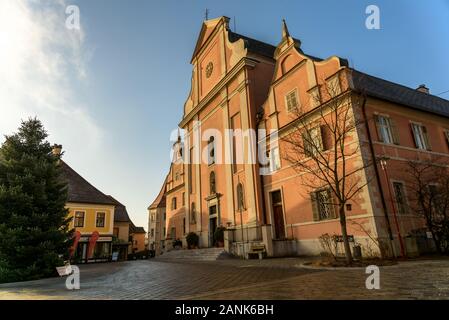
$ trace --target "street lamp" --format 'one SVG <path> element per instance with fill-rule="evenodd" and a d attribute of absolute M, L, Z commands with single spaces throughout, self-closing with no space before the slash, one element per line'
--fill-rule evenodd
<path fill-rule="evenodd" d="M 381 167 L 384 173 L 387 185 L 393 211 L 393 215 L 395 223 L 400 244 L 401 254 L 402 257 L 405 258 L 405 250 L 403 240 L 401 235 L 395 204 L 394 206 L 393 194 L 391 189 L 390 182 L 387 170 L 387 161 L 391 158 L 384 156 L 379 158 Z"/>

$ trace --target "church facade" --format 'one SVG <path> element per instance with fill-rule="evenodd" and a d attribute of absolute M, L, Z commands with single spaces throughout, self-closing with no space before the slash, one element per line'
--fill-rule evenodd
<path fill-rule="evenodd" d="M 449 159 L 449 101 L 431 95 L 425 85 L 414 90 L 349 68 L 347 60 L 334 56 L 323 60 L 303 53 L 300 40 L 291 37 L 284 21 L 281 41 L 276 47 L 230 31 L 228 18 L 220 17 L 203 23 L 191 60 L 192 67 L 191 88 L 179 126 L 182 132 L 173 146 L 173 160 L 164 185 L 164 219 L 152 217 L 158 221 L 165 221 L 165 230 L 159 232 L 161 239 L 154 239 L 155 243 L 163 242 L 168 251 L 177 239 L 185 244 L 185 237 L 190 231 L 199 235 L 199 247 L 211 247 L 217 244 L 214 235 L 219 227 L 225 228 L 224 245 L 226 250 L 241 256 L 255 247 L 263 247 L 268 256 L 319 254 L 323 249 L 320 238 L 324 235 L 342 236 L 341 215 L 346 217 L 347 232 L 352 246 L 360 244 L 365 255 L 399 255 L 414 249 L 407 239 L 414 231 L 424 229 L 424 221 L 410 210 L 404 166 L 411 159 Z M 346 149 L 345 167 L 352 175 L 345 184 L 357 191 L 341 206 L 335 196 L 335 185 L 313 173 L 304 163 L 317 161 L 313 146 L 326 159 L 331 159 L 336 147 L 330 144 L 332 132 L 324 130 L 318 122 L 332 121 L 332 114 L 327 111 L 335 100 L 347 107 L 346 118 L 357 124 L 340 144 Z M 308 147 L 302 142 L 305 155 L 295 160 L 294 133 L 308 126 Z"/>

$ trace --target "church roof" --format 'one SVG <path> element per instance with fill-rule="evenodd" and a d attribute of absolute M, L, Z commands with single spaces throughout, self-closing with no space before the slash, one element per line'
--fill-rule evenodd
<path fill-rule="evenodd" d="M 400 104 L 422 111 L 431 113 L 442 116 L 449 117 L 449 101 L 439 97 L 426 93 L 386 80 L 352 69 L 351 68 L 352 78 L 351 88 L 359 92 L 363 92 L 370 96 Z"/>
<path fill-rule="evenodd" d="M 64 177 L 67 181 L 68 185 L 68 202 L 83 203 L 97 204 L 114 205 L 115 203 L 106 195 L 96 188 L 86 180 L 68 165 L 68 164 L 61 160 L 60 162 Z"/>
<path fill-rule="evenodd" d="M 146 233 L 146 232 L 143 227 L 139 227 L 135 226 L 132 222 L 129 227 L 129 233 Z"/>
<path fill-rule="evenodd" d="M 243 39 L 245 43 L 245 47 L 251 52 L 252 52 L 268 57 L 273 58 L 274 52 L 276 49 L 276 47 L 270 44 L 257 40 L 251 38 L 231 31 L 229 29 L 228 34 L 228 38 L 231 43 L 237 41 L 241 39 Z"/>
<path fill-rule="evenodd" d="M 115 205 L 114 218 L 114 222 L 130 222 L 132 223 L 131 219 L 130 219 L 127 211 L 126 206 L 125 206 L 117 200 L 111 196 L 109 195 L 108 197 L 113 201 Z"/>
<path fill-rule="evenodd" d="M 168 178 L 168 174 L 161 188 L 159 193 L 156 198 L 151 204 L 148 208 L 148 209 L 152 209 L 164 207 L 166 206 L 166 195 L 165 197 L 166 189 L 166 183 Z"/>

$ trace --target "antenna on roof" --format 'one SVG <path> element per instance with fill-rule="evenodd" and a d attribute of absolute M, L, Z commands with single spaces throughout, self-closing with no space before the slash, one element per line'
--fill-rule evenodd
<path fill-rule="evenodd" d="M 205 20 L 207 21 L 208 20 L 209 12 L 208 8 L 206 8 L 205 11 Z"/>

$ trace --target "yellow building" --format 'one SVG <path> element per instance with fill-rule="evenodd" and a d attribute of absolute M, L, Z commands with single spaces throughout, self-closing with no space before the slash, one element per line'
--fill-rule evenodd
<path fill-rule="evenodd" d="M 112 255 L 112 239 L 114 227 L 115 202 L 111 198 L 104 194 L 93 186 L 75 171 L 71 167 L 61 160 L 60 163 L 68 183 L 68 200 L 65 207 L 69 210 L 69 216 L 73 218 L 70 223 L 70 227 L 79 232 L 81 236 L 73 255 L 75 261 L 83 262 L 108 261 Z M 92 251 L 89 255 L 89 243 L 92 242 Z M 93 243 L 96 231 L 98 234 L 98 239 Z"/>
<path fill-rule="evenodd" d="M 74 240 L 76 247 L 73 253 L 72 259 L 80 263 L 87 262 L 97 262 L 115 260 L 127 260 L 128 254 L 134 252 L 145 250 L 145 230 L 141 227 L 136 227 L 130 219 L 125 206 L 117 200 L 111 196 L 103 193 L 92 185 L 68 165 L 65 161 L 60 160 L 60 164 L 65 178 L 68 184 L 68 197 L 66 206 L 72 219 L 68 227 L 75 230 L 75 236 Z M 62 145 L 55 145 L 53 149 L 53 154 L 60 154 L 62 149 Z"/>

